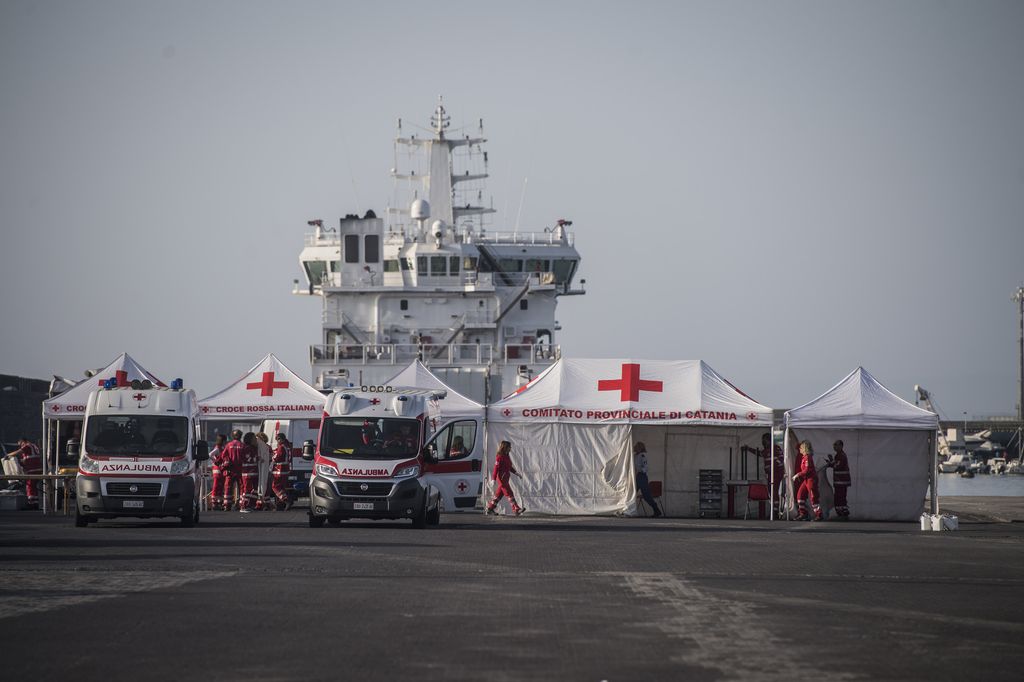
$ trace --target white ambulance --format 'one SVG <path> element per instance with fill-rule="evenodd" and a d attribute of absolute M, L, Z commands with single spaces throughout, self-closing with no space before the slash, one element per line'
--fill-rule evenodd
<path fill-rule="evenodd" d="M 208 459 L 208 445 L 199 435 L 199 407 L 193 390 L 183 390 L 180 378 L 169 387 L 155 387 L 148 381 L 134 381 L 130 387 L 117 387 L 111 382 L 90 394 L 86 407 L 81 444 L 72 440 L 68 447 L 70 456 L 78 455 L 76 526 L 83 527 L 96 520 L 120 517 L 179 517 L 183 526 L 190 527 L 198 522 L 201 496 L 201 476 L 197 464 Z"/>
<path fill-rule="evenodd" d="M 365 386 L 339 390 L 328 396 L 317 442 L 307 441 L 303 448 L 303 457 L 314 462 L 314 470 L 310 485 L 309 526 L 320 527 L 326 521 L 335 524 L 347 519 L 411 519 L 415 528 L 439 524 L 442 501 L 437 475 L 425 475 L 425 465 L 429 466 L 434 458 L 428 445 L 438 448 L 434 430 L 439 412 L 437 401 L 443 399 L 445 391 L 397 388 L 390 386 Z M 441 427 L 447 438 L 453 433 Z M 449 477 L 463 475 L 453 472 Z"/>

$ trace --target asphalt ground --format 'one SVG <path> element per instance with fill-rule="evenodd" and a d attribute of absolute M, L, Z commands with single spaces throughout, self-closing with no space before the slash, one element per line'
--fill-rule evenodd
<path fill-rule="evenodd" d="M 408 522 L 351 523 L 311 530 L 302 511 L 250 513 L 208 512 L 194 530 L 171 521 L 111 520 L 78 530 L 67 519 L 23 512 L 0 512 L 0 680 L 49 680 L 405 680 L 1020 680 L 1024 654 L 1024 523 L 966 522 L 955 532 L 920 532 L 918 523 L 815 523 L 672 519 L 488 517 L 477 514 L 443 515 L 441 527 L 415 531 Z"/>

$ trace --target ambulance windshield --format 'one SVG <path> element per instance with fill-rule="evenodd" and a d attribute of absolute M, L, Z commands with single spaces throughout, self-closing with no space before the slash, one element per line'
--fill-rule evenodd
<path fill-rule="evenodd" d="M 420 422 L 413 419 L 383 418 L 341 417 L 328 419 L 321 430 L 320 452 L 329 456 L 341 456 L 370 459 L 389 459 L 410 458 L 418 455 Z"/>
<path fill-rule="evenodd" d="M 188 442 L 188 419 L 184 417 L 170 417 L 151 415 L 101 415 L 90 417 L 87 421 L 85 451 L 90 454 L 102 455 L 159 456 L 177 455 L 185 453 Z"/>

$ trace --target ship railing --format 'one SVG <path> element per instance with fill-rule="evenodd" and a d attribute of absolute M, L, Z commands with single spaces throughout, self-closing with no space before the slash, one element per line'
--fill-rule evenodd
<path fill-rule="evenodd" d="M 565 232 L 565 241 L 558 237 L 555 231 L 530 232 L 516 231 L 489 231 L 482 235 L 477 234 L 472 237 L 474 241 L 492 244 L 543 244 L 560 245 L 565 243 L 573 247 L 575 238 L 573 232 Z"/>
<path fill-rule="evenodd" d="M 560 358 L 560 346 L 552 344 L 506 344 L 504 348 L 504 363 L 509 364 L 521 363 L 526 364 L 551 364 Z"/>
<path fill-rule="evenodd" d="M 427 364 L 457 365 L 462 364 L 490 364 L 493 360 L 493 350 L 489 345 L 473 344 L 427 344 L 319 344 L 310 346 L 310 362 L 315 365 L 332 364 L 406 364 L 417 359 Z"/>

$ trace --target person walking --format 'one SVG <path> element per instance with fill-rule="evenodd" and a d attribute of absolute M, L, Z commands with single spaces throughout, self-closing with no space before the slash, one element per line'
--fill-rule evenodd
<path fill-rule="evenodd" d="M 237 485 L 239 492 L 239 498 L 241 498 L 242 482 L 242 471 L 243 453 L 242 432 L 236 429 L 232 433 L 232 439 L 224 446 L 221 456 L 221 471 L 224 482 L 224 494 L 223 509 L 229 512 L 234 506 L 234 490 Z"/>
<path fill-rule="evenodd" d="M 646 449 L 645 444 L 641 441 L 637 441 L 634 446 L 633 451 L 633 458 L 636 486 L 643 499 L 653 509 L 653 516 L 656 518 L 663 515 L 652 494 L 650 488 L 648 476 L 648 464 L 646 456 Z"/>
<path fill-rule="evenodd" d="M 211 474 L 211 482 L 210 505 L 213 510 L 221 510 L 224 506 L 224 497 L 225 477 L 222 471 L 222 459 L 226 442 L 226 437 L 222 434 L 216 434 L 214 447 L 210 452 Z"/>
<path fill-rule="evenodd" d="M 291 508 L 292 501 L 288 491 L 288 480 L 290 472 L 290 465 L 292 450 L 292 446 L 284 434 L 279 432 L 275 438 L 277 446 L 274 452 L 272 463 L 272 480 L 271 489 L 276 499 L 276 510 L 287 510 Z"/>
<path fill-rule="evenodd" d="M 837 520 L 848 520 L 850 512 L 847 499 L 848 489 L 852 484 L 848 458 L 844 450 L 844 444 L 842 440 L 838 440 L 833 444 L 834 454 L 829 456 L 826 462 L 826 467 L 833 469 L 834 506 L 837 516 Z"/>
<path fill-rule="evenodd" d="M 497 514 L 495 507 L 503 497 L 507 497 L 512 507 L 513 512 L 517 517 L 527 510 L 518 504 L 513 491 L 509 483 L 512 474 L 523 478 L 513 465 L 510 457 L 511 443 L 504 440 L 499 443 L 492 475 L 496 485 L 496 491 L 494 496 L 487 506 L 485 514 Z"/>
<path fill-rule="evenodd" d="M 800 443 L 799 450 L 801 456 L 800 469 L 792 478 L 794 484 L 798 486 L 796 497 L 798 508 L 798 515 L 795 520 L 807 522 L 810 518 L 807 502 L 808 496 L 813 510 L 815 521 L 821 521 L 823 517 L 822 510 L 820 505 L 817 475 L 813 459 L 813 449 L 811 443 L 805 440 Z"/>

